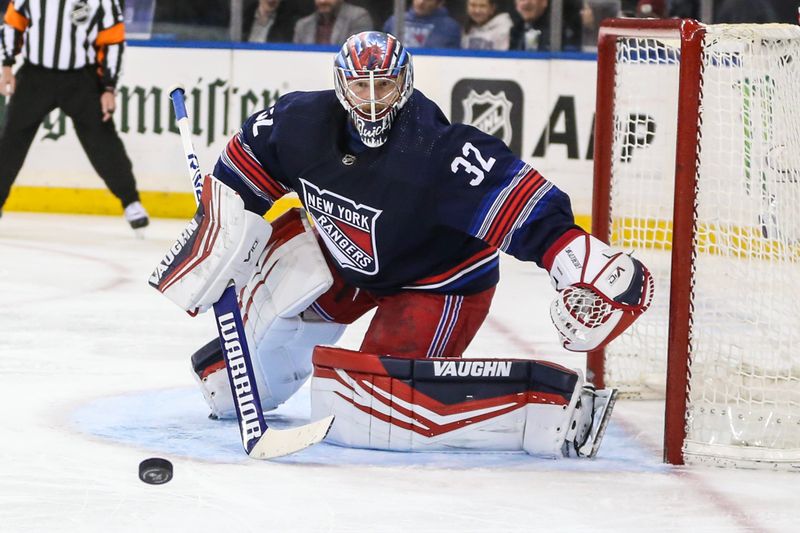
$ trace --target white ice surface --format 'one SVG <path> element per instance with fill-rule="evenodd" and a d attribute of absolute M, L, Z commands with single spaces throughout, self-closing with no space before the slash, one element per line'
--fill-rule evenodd
<path fill-rule="evenodd" d="M 0 222 L 0 369 L 0 532 L 221 532 L 343 531 L 348 532 L 718 531 L 798 531 L 800 473 L 666 467 L 660 461 L 662 403 L 619 401 L 597 461 L 546 460 L 521 454 L 409 454 L 347 449 L 324 444 L 273 462 L 250 460 L 242 452 L 235 422 L 211 422 L 190 375 L 188 356 L 216 333 L 210 316 L 188 317 L 146 284 L 147 276 L 184 224 L 156 219 L 141 242 L 120 218 L 5 213 Z M 574 367 L 584 366 L 583 358 L 560 351 L 545 309 L 552 295 L 546 275 L 533 266 L 504 259 L 501 282 L 490 316 L 467 354 L 474 356 L 520 356 L 546 358 Z M 164 486 L 149 486 L 137 479 L 138 462 L 149 456 L 163 456 L 174 462 L 175 478 Z M 309 414 L 307 388 L 266 420 L 277 427 L 303 423 Z M 349 329 L 341 344 L 356 347 L 366 324 L 363 320 Z"/>

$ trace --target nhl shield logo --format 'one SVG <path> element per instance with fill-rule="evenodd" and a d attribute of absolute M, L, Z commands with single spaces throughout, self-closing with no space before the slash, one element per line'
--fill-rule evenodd
<path fill-rule="evenodd" d="M 522 153 L 524 102 L 525 98 L 522 88 L 516 81 L 495 79 L 490 80 L 466 78 L 460 80 L 452 87 L 451 99 L 452 123 L 469 123 L 484 132 L 500 139 L 519 157 Z"/>
<path fill-rule="evenodd" d="M 300 179 L 303 191 L 304 203 L 329 251 L 342 267 L 351 269 L 366 275 L 374 275 L 380 270 L 376 249 L 375 224 L 382 211 L 355 202 L 345 197 L 317 187 L 304 179 Z"/>
<path fill-rule="evenodd" d="M 486 133 L 502 139 L 504 143 L 510 144 L 513 133 L 511 122 L 512 103 L 506 96 L 505 92 L 501 91 L 497 94 L 487 91 L 479 93 L 471 89 L 469 93 L 462 102 L 464 110 L 464 122 L 473 126 Z"/>
<path fill-rule="evenodd" d="M 88 22 L 91 14 L 90 8 L 88 4 L 88 0 L 75 0 L 71 8 L 70 17 L 73 25 L 77 26 L 85 24 Z"/>

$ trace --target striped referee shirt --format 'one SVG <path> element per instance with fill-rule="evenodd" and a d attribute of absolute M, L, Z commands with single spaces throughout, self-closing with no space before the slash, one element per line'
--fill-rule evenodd
<path fill-rule="evenodd" d="M 58 70 L 73 70 L 95 65 L 103 86 L 109 88 L 115 87 L 119 76 L 124 46 L 124 18 L 120 0 L 13 0 L 7 8 L 2 29 L 0 43 L 3 66 L 14 65 L 16 55 L 22 52 L 26 62 L 46 68 Z"/>

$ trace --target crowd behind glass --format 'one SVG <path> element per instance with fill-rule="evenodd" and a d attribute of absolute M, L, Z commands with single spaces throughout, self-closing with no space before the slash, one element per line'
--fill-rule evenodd
<path fill-rule="evenodd" d="M 798 1 L 792 0 L 411 0 L 401 3 L 394 0 L 209 0 L 127 0 L 127 6 L 151 10 L 152 18 L 147 38 L 190 40 L 238 40 L 257 43 L 289 43 L 338 45 L 349 34 L 368 29 L 377 29 L 398 34 L 409 47 L 546 51 L 550 50 L 591 51 L 595 49 L 597 28 L 601 19 L 617 16 L 648 17 L 690 17 L 707 22 L 797 22 Z M 396 21 L 394 14 L 398 4 L 406 8 L 402 21 Z M 552 9 L 560 10 L 560 16 L 553 17 Z M 560 33 L 550 30 L 561 25 Z"/>
<path fill-rule="evenodd" d="M 124 0 L 128 38 L 203 41 L 239 41 L 255 43 L 282 43 L 338 45 L 348 36 L 359 31 L 377 29 L 396 34 L 409 48 L 435 48 L 534 51 L 595 51 L 598 24 L 605 18 L 620 16 L 665 18 L 670 17 L 691 17 L 706 23 L 773 22 L 797 23 L 799 0 L 202 0 Z M 4 12 L 9 0 L 0 0 L 0 8 Z"/>

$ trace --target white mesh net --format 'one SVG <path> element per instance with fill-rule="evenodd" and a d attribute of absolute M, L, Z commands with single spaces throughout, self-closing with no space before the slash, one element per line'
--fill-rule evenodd
<path fill-rule="evenodd" d="M 686 459 L 713 456 L 739 464 L 743 461 L 795 461 L 800 464 L 800 318 L 800 80 L 800 27 L 785 25 L 708 26 L 704 43 L 695 239 L 692 280 L 678 280 L 693 285 L 687 439 L 684 449 Z M 656 278 L 656 293 L 652 308 L 626 333 L 608 347 L 606 354 L 606 383 L 630 395 L 646 396 L 663 395 L 666 370 L 670 275 L 671 223 L 673 206 L 680 42 L 660 39 L 620 38 L 617 42 L 615 120 L 611 191 L 611 245 L 633 249 Z"/>
<path fill-rule="evenodd" d="M 652 39 L 620 39 L 617 46 L 613 157 L 611 191 L 611 244 L 627 249 L 635 249 L 635 255 L 651 270 L 656 284 L 654 299 L 648 312 L 606 349 L 606 384 L 618 387 L 622 395 L 649 397 L 663 395 L 667 358 L 667 338 L 671 227 L 674 178 L 679 62 L 679 41 L 670 42 Z"/>

